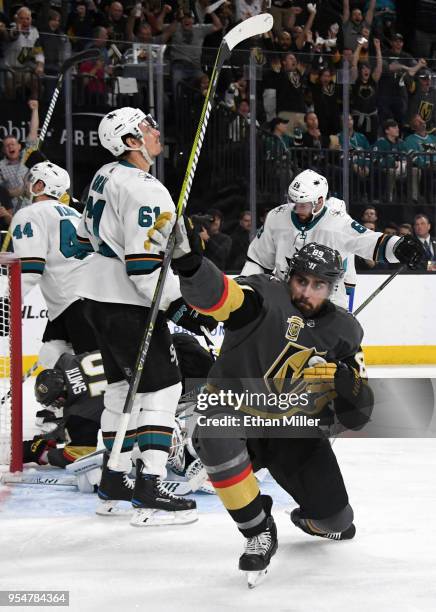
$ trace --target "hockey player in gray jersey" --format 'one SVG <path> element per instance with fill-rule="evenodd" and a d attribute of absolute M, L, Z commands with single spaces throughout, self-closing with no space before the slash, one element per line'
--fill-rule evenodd
<path fill-rule="evenodd" d="M 107 384 L 100 352 L 93 352 L 80 355 L 62 354 L 52 369 L 43 370 L 37 377 L 35 383 L 35 398 L 43 407 L 47 423 L 56 423 L 58 428 L 43 435 L 39 435 L 23 443 L 23 463 L 35 462 L 41 465 L 48 464 L 62 468 L 96 450 L 101 417 L 104 407 L 103 399 Z M 205 378 L 213 362 L 212 358 L 193 336 L 186 334 L 174 334 L 173 339 L 184 380 Z M 202 467 L 183 426 L 183 422 L 177 418 L 168 457 L 167 467 L 179 475 L 184 475 L 189 481 Z M 186 410 L 186 401 L 180 404 L 180 411 Z M 65 446 L 57 448 L 57 442 L 66 442 Z"/>
<path fill-rule="evenodd" d="M 56 440 L 53 435 L 36 436 L 33 440 L 24 442 L 23 463 L 34 461 L 42 465 L 47 463 L 62 468 L 80 458 L 96 450 L 98 434 L 103 407 L 103 394 L 107 386 L 100 352 L 94 352 L 75 355 L 63 353 L 53 368 L 43 370 L 37 377 L 35 383 L 35 399 L 49 411 L 54 411 L 60 419 L 68 437 L 68 443 L 62 448 L 56 448 Z"/>
<path fill-rule="evenodd" d="M 339 253 L 326 246 L 313 243 L 304 246 L 292 259 L 284 280 L 261 274 L 235 280 L 226 276 L 202 255 L 199 237 L 187 221 L 181 220 L 178 224 L 173 266 L 179 271 L 182 295 L 195 307 L 223 322 L 226 331 L 221 353 L 209 373 L 209 392 L 215 395 L 199 420 L 193 437 L 195 447 L 222 502 L 246 540 L 245 550 L 239 561 L 239 568 L 248 573 L 249 586 L 253 586 L 264 573 L 277 547 L 276 527 L 271 513 L 272 499 L 261 494 L 253 473 L 257 468 L 266 467 L 278 483 L 295 499 L 300 507 L 291 514 L 292 523 L 310 535 L 332 539 L 351 539 L 354 535 L 353 513 L 339 467 L 329 441 L 321 435 L 317 427 L 287 429 L 280 425 L 270 430 L 262 417 L 276 417 L 279 421 L 297 414 L 321 415 L 328 405 L 343 428 L 361 429 L 369 419 L 373 403 L 372 392 L 367 385 L 363 355 L 360 347 L 363 331 L 356 319 L 345 310 L 332 304 L 328 298 L 344 271 Z M 268 401 L 276 397 L 279 389 L 286 390 L 289 384 L 291 389 L 299 388 L 300 403 L 277 407 Z M 236 412 L 227 399 L 217 401 L 219 392 L 245 390 L 244 401 Z M 155 231 L 152 239 L 165 241 L 170 229 L 160 226 L 159 233 Z M 223 436 L 221 418 L 227 423 L 229 415 L 239 420 L 225 428 L 227 435 Z M 261 424 L 246 427 L 246 417 L 260 417 Z M 255 399 L 262 396 L 261 392 L 267 393 L 268 402 L 256 406 Z M 301 392 L 304 388 L 311 398 L 306 409 Z M 212 425 L 207 426 L 207 417 L 212 417 Z M 213 428 L 213 418 L 221 424 Z"/>
<path fill-rule="evenodd" d="M 148 240 L 148 232 L 159 215 L 171 217 L 176 209 L 168 191 L 148 170 L 161 150 L 159 129 L 152 117 L 137 109 L 126 107 L 111 112 L 102 119 L 99 128 L 100 143 L 118 159 L 99 169 L 92 181 L 78 234 L 79 244 L 95 251 L 95 259 L 82 279 L 80 293 L 86 300 L 86 314 L 96 334 L 108 384 L 104 399 L 105 407 L 101 421 L 104 443 L 110 452 L 115 437 L 148 312 L 162 263 L 163 253 Z M 140 526 L 196 521 L 195 501 L 174 498 L 161 487 L 161 479 L 165 476 L 168 453 L 171 443 L 176 408 L 181 392 L 180 373 L 167 322 L 168 318 L 191 331 L 199 333 L 201 324 L 210 325 L 211 319 L 198 314 L 181 297 L 178 278 L 172 273 L 167 277 L 147 359 L 144 366 L 123 446 L 117 471 L 104 466 L 99 495 L 103 502 L 99 512 L 111 512 L 117 499 L 131 499 L 135 510 L 131 523 Z M 136 439 L 141 452 L 133 497 L 127 474 L 130 470 L 131 450 Z"/>
<path fill-rule="evenodd" d="M 350 254 L 355 254 L 367 259 L 383 262 L 396 263 L 400 262 L 413 265 L 422 258 L 423 250 L 416 238 L 410 236 L 400 237 L 387 235 L 369 230 L 353 219 L 336 205 L 328 206 L 328 184 L 326 178 L 311 170 L 305 170 L 296 176 L 290 184 L 288 192 L 288 202 L 270 211 L 263 226 L 249 246 L 246 263 L 241 273 L 244 276 L 261 273 L 272 273 L 281 278 L 287 273 L 289 259 L 306 244 L 313 241 L 326 245 L 339 251 L 346 267 Z M 345 308 L 349 306 L 347 295 L 353 293 L 352 283 L 349 284 L 348 292 L 342 280 L 331 298 L 333 302 Z"/>
<path fill-rule="evenodd" d="M 33 166 L 29 172 L 27 181 L 33 204 L 20 209 L 13 217 L 11 224 L 14 253 L 21 259 L 22 281 L 22 296 L 26 296 L 33 287 L 38 284 L 46 302 L 49 320 L 43 336 L 43 346 L 40 352 L 39 361 L 44 367 L 52 367 L 63 352 L 80 353 L 97 349 L 93 332 L 83 315 L 82 304 L 76 290 L 78 279 L 84 274 L 90 258 L 80 260 L 75 258 L 75 248 L 76 230 L 80 220 L 80 214 L 69 206 L 60 203 L 59 199 L 70 188 L 70 179 L 66 170 L 48 161 L 44 161 Z"/>

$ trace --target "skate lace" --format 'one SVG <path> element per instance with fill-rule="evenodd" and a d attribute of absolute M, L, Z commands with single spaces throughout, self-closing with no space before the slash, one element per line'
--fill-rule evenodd
<path fill-rule="evenodd" d="M 163 481 L 157 478 L 156 483 L 156 487 L 160 494 L 171 499 L 172 500 L 181 500 L 180 496 L 175 495 L 165 487 L 165 485 Z"/>
<path fill-rule="evenodd" d="M 123 484 L 128 488 L 132 490 L 134 489 L 135 485 L 135 480 L 130 478 L 127 474 L 123 474 Z"/>
<path fill-rule="evenodd" d="M 322 536 L 331 539 L 340 540 L 342 533 L 343 532 L 336 532 L 332 533 L 326 533 Z"/>
<path fill-rule="evenodd" d="M 271 534 L 268 532 L 264 532 L 248 539 L 245 548 L 245 554 L 263 554 L 269 550 L 271 543 Z"/>

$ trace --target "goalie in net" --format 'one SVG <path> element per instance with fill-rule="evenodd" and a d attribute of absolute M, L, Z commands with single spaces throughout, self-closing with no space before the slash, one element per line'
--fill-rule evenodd
<path fill-rule="evenodd" d="M 35 462 L 40 465 L 50 465 L 62 468 L 96 451 L 100 420 L 104 408 L 103 396 L 107 383 L 104 373 L 100 352 L 93 352 L 79 355 L 63 354 L 52 369 L 43 370 L 37 377 L 35 383 L 35 398 L 45 409 L 38 414 L 44 426 L 53 426 L 53 430 L 23 442 L 23 463 Z M 184 414 L 188 404 L 182 396 L 174 429 L 167 467 L 178 476 L 190 477 L 197 474 L 202 467 L 184 427 Z M 173 341 L 181 368 L 185 390 L 188 390 L 187 381 L 192 378 L 198 379 L 205 378 L 213 362 L 208 352 L 200 346 L 197 340 L 188 334 L 173 334 Z M 205 485 L 206 491 L 210 493 L 210 488 Z"/>

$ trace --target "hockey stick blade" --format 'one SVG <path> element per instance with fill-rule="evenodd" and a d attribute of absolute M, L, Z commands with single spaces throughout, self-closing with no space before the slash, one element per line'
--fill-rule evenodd
<path fill-rule="evenodd" d="M 61 67 L 61 72 L 63 73 L 73 66 L 84 61 L 89 60 L 97 59 L 100 55 L 99 49 L 88 49 L 73 55 L 64 61 Z"/>
<path fill-rule="evenodd" d="M 262 13 L 249 18 L 243 21 L 238 25 L 231 29 L 224 37 L 230 52 L 231 50 L 241 42 L 251 37 L 265 33 L 271 30 L 274 22 L 272 15 L 267 13 Z"/>

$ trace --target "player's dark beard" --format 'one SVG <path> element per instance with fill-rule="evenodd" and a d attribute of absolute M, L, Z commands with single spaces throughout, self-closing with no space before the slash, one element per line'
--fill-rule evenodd
<path fill-rule="evenodd" d="M 291 298 L 293 305 L 306 317 L 312 317 L 316 315 L 323 306 L 324 302 L 319 306 L 314 309 L 305 298 Z"/>
<path fill-rule="evenodd" d="M 304 297 L 296 298 L 293 297 L 290 290 L 292 304 L 303 314 L 305 318 L 311 318 L 316 316 L 325 308 L 329 301 L 329 298 L 324 299 L 318 306 L 312 307 L 309 302 Z"/>

